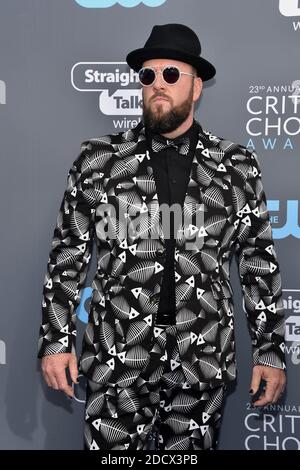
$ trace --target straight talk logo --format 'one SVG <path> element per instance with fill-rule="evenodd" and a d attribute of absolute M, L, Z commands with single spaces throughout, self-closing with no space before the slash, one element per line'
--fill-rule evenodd
<path fill-rule="evenodd" d="M 279 9 L 281 14 L 285 16 L 291 17 L 294 16 L 300 16 L 300 0 L 279 0 Z"/>
<path fill-rule="evenodd" d="M 6 345 L 4 341 L 2 340 L 0 340 L 0 365 L 5 365 L 6 363 Z"/>
<path fill-rule="evenodd" d="M 78 62 L 72 67 L 71 74 L 71 82 L 74 89 L 80 92 L 96 92 L 98 95 L 99 109 L 102 114 L 109 116 L 118 116 L 122 119 L 113 119 L 113 124 L 116 129 L 120 130 L 137 125 L 142 114 L 142 90 L 139 81 L 138 74 L 128 67 L 127 62 Z M 128 119 L 128 116 L 135 116 L 135 119 Z"/>
<path fill-rule="evenodd" d="M 6 104 L 6 83 L 2 80 L 0 80 L 0 104 Z"/>
<path fill-rule="evenodd" d="M 97 92 L 99 94 L 99 108 L 102 113 L 108 115 L 137 115 L 142 114 L 142 105 L 141 86 L 139 83 L 138 74 L 131 69 L 129 70 L 128 65 L 124 62 L 79 62 L 72 67 L 71 74 L 71 81 L 72 85 L 77 91 L 86 92 Z"/>
<path fill-rule="evenodd" d="M 294 17 L 300 17 L 300 0 L 279 0 L 279 10 L 282 15 L 289 18 Z M 300 31 L 300 21 L 293 21 L 293 27 L 294 31 Z"/>
<path fill-rule="evenodd" d="M 283 302 L 284 308 L 287 313 L 287 316 L 285 324 L 286 329 L 285 333 L 286 347 L 286 354 L 290 356 L 292 364 L 296 365 L 300 365 L 300 302 L 299 293 L 300 293 L 299 289 L 283 289 L 284 296 L 283 297 Z"/>

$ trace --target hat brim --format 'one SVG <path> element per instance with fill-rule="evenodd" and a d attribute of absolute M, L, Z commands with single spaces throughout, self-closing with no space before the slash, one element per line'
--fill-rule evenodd
<path fill-rule="evenodd" d="M 205 59 L 201 57 L 196 57 L 187 53 L 183 53 L 169 48 L 151 48 L 147 49 L 143 48 L 139 48 L 130 52 L 127 56 L 126 59 L 127 64 L 136 72 L 138 72 L 142 66 L 144 61 L 152 59 L 164 58 L 165 59 L 172 59 L 184 62 L 189 64 L 195 67 L 197 71 L 198 77 L 199 75 L 204 82 L 214 77 L 216 73 L 216 69 L 210 62 Z"/>

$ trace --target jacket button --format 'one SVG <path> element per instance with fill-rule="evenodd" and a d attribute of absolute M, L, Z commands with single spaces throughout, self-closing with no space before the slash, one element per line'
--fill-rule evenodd
<path fill-rule="evenodd" d="M 163 256 L 163 255 L 165 251 L 165 249 L 163 248 L 159 248 L 156 252 L 158 256 Z"/>
<path fill-rule="evenodd" d="M 149 298 L 149 300 L 151 304 L 155 304 L 157 301 L 158 295 L 159 294 L 156 293 L 152 294 Z"/>

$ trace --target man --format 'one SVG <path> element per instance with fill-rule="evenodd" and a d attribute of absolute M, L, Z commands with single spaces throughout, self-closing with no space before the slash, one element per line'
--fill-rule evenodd
<path fill-rule="evenodd" d="M 138 74 L 143 87 L 143 119 L 134 129 L 83 142 L 81 153 L 72 166 L 54 234 L 43 291 L 43 314 L 39 350 L 44 376 L 48 385 L 72 397 L 73 391 L 66 378 L 67 367 L 74 383 L 78 373 L 75 351 L 75 309 L 79 302 L 90 259 L 93 236 L 97 244 L 98 267 L 93 282 L 93 293 L 79 366 L 88 379 L 85 413 L 85 449 L 139 449 L 191 450 L 216 448 L 226 387 L 236 377 L 235 362 L 233 304 L 229 268 L 233 253 L 237 256 L 240 277 L 253 344 L 253 369 L 250 393 L 256 394 L 263 380 L 267 385 L 253 405 L 260 406 L 277 401 L 285 386 L 284 331 L 281 280 L 261 178 L 261 172 L 256 153 L 206 131 L 194 117 L 194 107 L 201 94 L 203 82 L 215 76 L 215 67 L 202 57 L 199 39 L 190 28 L 179 24 L 167 24 L 154 27 L 144 47 L 128 53 L 127 62 Z"/>

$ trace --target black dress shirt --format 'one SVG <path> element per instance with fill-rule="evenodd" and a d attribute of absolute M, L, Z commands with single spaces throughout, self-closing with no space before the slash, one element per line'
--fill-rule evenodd
<path fill-rule="evenodd" d="M 157 189 L 158 199 L 159 204 L 165 203 L 169 205 L 177 203 L 183 207 L 184 200 L 191 171 L 192 162 L 196 147 L 199 130 L 195 119 L 190 128 L 185 132 L 174 139 L 168 139 L 161 135 L 154 133 L 145 126 L 145 130 L 154 178 Z M 176 308 L 175 295 L 175 285 L 174 256 L 176 228 L 172 217 L 170 223 L 170 238 L 165 237 L 166 259 L 156 322 L 158 324 L 175 324 L 175 312 Z"/>

